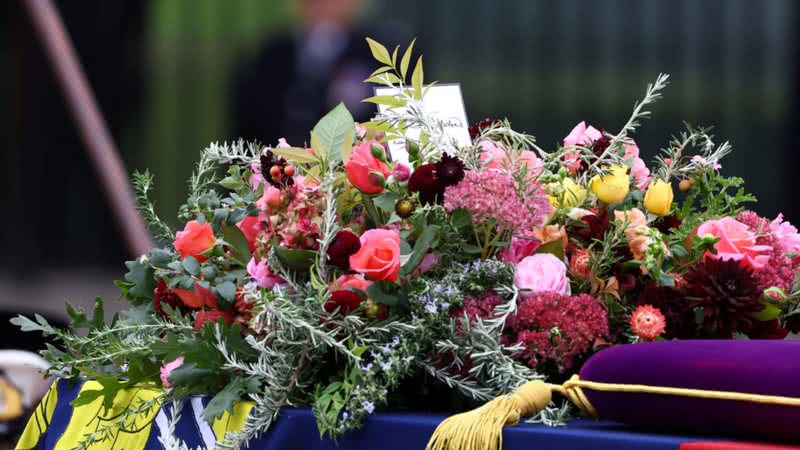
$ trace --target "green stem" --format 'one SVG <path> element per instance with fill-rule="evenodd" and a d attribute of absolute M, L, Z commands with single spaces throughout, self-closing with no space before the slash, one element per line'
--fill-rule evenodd
<path fill-rule="evenodd" d="M 362 196 L 364 205 L 368 215 L 376 228 L 384 224 L 381 217 L 380 213 L 374 204 L 372 197 L 368 195 L 363 194 Z"/>

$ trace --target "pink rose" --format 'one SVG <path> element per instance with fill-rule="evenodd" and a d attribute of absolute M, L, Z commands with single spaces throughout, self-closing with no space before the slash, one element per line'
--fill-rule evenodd
<path fill-rule="evenodd" d="M 389 168 L 386 163 L 372 155 L 371 145 L 381 145 L 376 140 L 367 141 L 355 146 L 345 167 L 346 174 L 351 183 L 363 193 L 372 195 L 377 194 L 383 191 L 383 185 L 377 181 L 387 178 L 390 174 Z"/>
<path fill-rule="evenodd" d="M 499 252 L 498 257 L 499 260 L 515 265 L 528 256 L 533 255 L 537 248 L 541 246 L 541 241 L 533 237 L 523 236 L 519 237 L 513 237 L 509 246 L 505 247 Z"/>
<path fill-rule="evenodd" d="M 172 372 L 174 370 L 182 365 L 184 361 L 184 357 L 182 356 L 171 362 L 164 364 L 160 369 L 160 378 L 162 382 L 163 386 L 168 388 L 172 386 L 172 384 L 168 378 Z"/>
<path fill-rule="evenodd" d="M 770 224 L 769 227 L 772 234 L 778 242 L 782 245 L 786 252 L 800 252 L 800 234 L 795 226 L 788 222 L 783 220 L 783 214 L 779 214 Z"/>
<path fill-rule="evenodd" d="M 631 162 L 630 174 L 634 177 L 634 185 L 640 190 L 645 191 L 651 180 L 650 171 L 646 166 L 643 160 L 639 156 L 639 147 L 632 141 L 626 144 L 623 160 Z"/>
<path fill-rule="evenodd" d="M 190 255 L 202 263 L 209 258 L 202 254 L 216 245 L 216 239 L 209 223 L 205 222 L 202 224 L 195 220 L 187 222 L 183 231 L 177 232 L 173 244 L 176 250 L 184 258 Z"/>
<path fill-rule="evenodd" d="M 367 231 L 360 237 L 361 247 L 358 252 L 350 257 L 350 265 L 353 270 L 363 274 L 369 279 L 376 280 L 397 281 L 399 277 L 400 265 L 400 236 L 397 230 L 373 229 Z"/>
<path fill-rule="evenodd" d="M 285 283 L 285 280 L 275 274 L 271 269 L 266 260 L 262 260 L 257 262 L 255 258 L 251 258 L 247 265 L 247 272 L 256 282 L 261 287 L 271 289 L 276 285 L 280 285 Z"/>
<path fill-rule="evenodd" d="M 709 252 L 704 256 L 716 259 L 728 259 L 736 261 L 741 261 L 755 270 L 762 268 L 770 258 L 765 252 L 769 251 L 771 247 L 764 245 L 756 245 L 756 236 L 746 225 L 730 217 L 726 217 L 716 220 L 710 220 L 700 225 L 697 230 L 697 235 L 701 237 L 710 235 L 720 239 L 714 246 L 717 252 L 716 256 Z"/>
<path fill-rule="evenodd" d="M 541 253 L 526 257 L 517 265 L 514 276 L 514 282 L 516 287 L 521 291 L 520 294 L 523 298 L 530 297 L 543 292 L 554 292 L 563 295 L 570 295 L 570 285 L 566 275 L 567 269 L 566 265 L 557 257 L 548 253 Z"/>
<path fill-rule="evenodd" d="M 528 150 L 524 150 L 513 156 L 513 161 L 509 161 L 509 153 L 499 144 L 493 141 L 487 140 L 483 140 L 479 144 L 482 151 L 480 158 L 487 169 L 502 170 L 510 170 L 515 171 L 520 169 L 524 166 L 527 171 L 527 175 L 531 177 L 536 177 L 541 173 L 543 165 L 542 160 L 533 152 Z"/>
<path fill-rule="evenodd" d="M 363 275 L 357 274 L 359 275 L 350 274 L 352 275 L 343 275 L 338 278 L 335 283 L 335 290 L 344 290 L 348 288 L 352 288 L 366 292 L 368 287 L 374 283 L 365 279 Z M 330 289 L 334 290 L 333 287 Z"/>

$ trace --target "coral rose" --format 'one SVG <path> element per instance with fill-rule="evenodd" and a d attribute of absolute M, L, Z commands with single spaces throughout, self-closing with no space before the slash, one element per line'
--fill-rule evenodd
<path fill-rule="evenodd" d="M 697 230 L 697 235 L 701 237 L 710 235 L 720 239 L 714 246 L 718 254 L 705 253 L 707 258 L 740 261 L 755 270 L 762 268 L 770 258 L 768 251 L 772 248 L 766 245 L 756 245 L 756 236 L 746 225 L 730 217 L 726 217 L 716 220 L 710 220 L 700 225 Z"/>
<path fill-rule="evenodd" d="M 368 278 L 374 280 L 397 281 L 399 277 L 400 265 L 400 236 L 397 230 L 374 229 L 366 231 L 360 238 L 361 248 L 354 255 L 350 256 L 350 265 L 353 270 L 363 274 Z"/>
<path fill-rule="evenodd" d="M 349 274 L 351 275 L 343 275 L 337 278 L 335 284 L 335 288 L 339 290 L 344 290 L 348 288 L 351 288 L 366 292 L 367 288 L 373 283 L 365 279 L 363 275 Z"/>
<path fill-rule="evenodd" d="M 521 290 L 521 296 L 525 298 L 533 296 L 539 293 L 548 292 L 552 292 L 564 295 L 570 295 L 570 285 L 566 275 L 567 269 L 566 265 L 557 257 L 548 253 L 540 253 L 525 258 L 517 265 L 514 276 L 514 283 L 517 288 Z"/>
<path fill-rule="evenodd" d="M 238 226 L 244 235 L 248 243 L 251 252 L 254 252 L 256 248 L 256 240 L 263 230 L 264 228 L 262 221 L 256 216 L 247 216 L 236 224 Z"/>
<path fill-rule="evenodd" d="M 383 189 L 382 183 L 377 183 L 376 180 L 384 180 L 390 175 L 390 171 L 386 163 L 377 158 L 373 155 L 372 148 L 373 144 L 380 146 L 379 142 L 374 141 L 366 141 L 354 147 L 349 160 L 345 165 L 345 169 L 347 176 L 351 183 L 363 193 L 372 195 L 381 193 Z"/>
<path fill-rule="evenodd" d="M 212 248 L 216 243 L 216 239 L 209 223 L 205 222 L 201 224 L 195 220 L 187 222 L 183 231 L 177 232 L 173 245 L 183 259 L 189 255 L 195 258 L 202 263 L 209 258 L 202 254 Z"/>

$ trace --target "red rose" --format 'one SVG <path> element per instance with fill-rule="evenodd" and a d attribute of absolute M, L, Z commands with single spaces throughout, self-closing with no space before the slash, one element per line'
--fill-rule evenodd
<path fill-rule="evenodd" d="M 251 252 L 254 252 L 256 248 L 256 240 L 263 230 L 263 222 L 256 216 L 247 216 L 236 224 L 244 235 L 248 243 Z"/>
<path fill-rule="evenodd" d="M 349 258 L 351 268 L 355 271 L 363 274 L 368 278 L 374 280 L 383 280 L 395 282 L 399 279 L 400 263 L 400 236 L 397 230 L 374 229 L 366 231 L 361 237 L 361 249 Z"/>
<path fill-rule="evenodd" d="M 216 239 L 209 223 L 205 222 L 202 224 L 194 220 L 188 222 L 185 226 L 184 230 L 177 232 L 173 245 L 183 259 L 189 255 L 195 258 L 202 263 L 209 258 L 201 254 L 212 248 L 216 243 Z"/>
<path fill-rule="evenodd" d="M 363 300 L 361 296 L 355 292 L 348 290 L 338 290 L 331 293 L 331 296 L 323 307 L 327 313 L 331 313 L 339 307 L 339 313 L 343 315 L 347 315 L 353 312 L 359 307 Z"/>
<path fill-rule="evenodd" d="M 352 184 L 362 192 L 366 194 L 377 194 L 383 191 L 383 186 L 382 181 L 389 177 L 390 173 L 389 169 L 386 163 L 372 155 L 372 145 L 381 146 L 377 141 L 371 141 L 366 141 L 354 148 L 348 161 L 345 165 L 345 170 L 348 178 Z"/>

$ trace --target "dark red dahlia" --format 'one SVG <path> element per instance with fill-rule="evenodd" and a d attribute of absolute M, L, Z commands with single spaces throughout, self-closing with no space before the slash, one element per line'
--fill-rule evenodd
<path fill-rule="evenodd" d="M 176 293 L 172 289 L 168 287 L 163 279 L 158 279 L 154 293 L 153 302 L 155 311 L 163 318 L 167 318 L 167 314 L 163 309 L 163 305 L 169 305 L 171 308 L 179 310 L 184 316 L 194 310 L 194 309 L 185 304 Z"/>
<path fill-rule="evenodd" d="M 682 339 L 690 338 L 696 335 L 696 330 L 697 326 L 694 321 L 694 315 L 684 295 L 679 289 L 668 286 L 661 286 L 649 284 L 642 291 L 637 299 L 637 304 L 642 305 L 649 304 L 657 308 L 664 314 L 666 321 L 666 326 L 665 337 L 669 339 L 675 338 Z"/>
<path fill-rule="evenodd" d="M 418 192 L 420 200 L 423 204 L 433 204 L 441 202 L 443 198 L 445 186 L 436 178 L 436 164 L 427 164 L 419 167 L 414 171 L 409 180 L 408 185 L 408 191 L 411 193 Z"/>
<path fill-rule="evenodd" d="M 773 339 L 780 340 L 785 338 L 788 334 L 789 330 L 781 326 L 779 319 L 775 319 L 768 321 L 754 321 L 753 325 L 750 330 L 747 331 L 746 335 L 752 339 Z"/>
<path fill-rule="evenodd" d="M 357 293 L 350 290 L 338 290 L 331 293 L 331 296 L 328 301 L 323 305 L 326 312 L 331 313 L 339 307 L 339 314 L 346 315 L 350 314 L 357 309 L 364 299 Z"/>
<path fill-rule="evenodd" d="M 271 149 L 267 149 L 260 157 L 261 172 L 264 179 L 273 186 L 280 189 L 286 186 L 291 186 L 295 183 L 293 177 L 294 169 L 284 158 L 275 155 Z"/>
<path fill-rule="evenodd" d="M 349 261 L 350 256 L 356 253 L 360 249 L 361 245 L 359 237 L 354 233 L 348 230 L 339 230 L 327 250 L 328 262 L 332 265 L 344 270 L 348 270 L 350 266 Z"/>
<path fill-rule="evenodd" d="M 594 214 L 588 214 L 582 217 L 581 219 L 587 226 L 576 230 L 576 234 L 588 240 L 598 239 L 602 239 L 606 233 L 610 228 L 610 221 L 607 207 L 603 206 Z"/>
<path fill-rule="evenodd" d="M 699 308 L 702 313 L 702 326 L 711 337 L 730 338 L 735 331 L 745 332 L 752 326 L 753 321 L 752 314 L 764 309 L 760 299 L 761 293 L 752 270 L 736 261 L 710 258 L 694 267 L 685 277 L 686 283 L 686 299 L 693 310 Z"/>
<path fill-rule="evenodd" d="M 470 136 L 473 140 L 480 135 L 483 130 L 493 125 L 494 124 L 499 122 L 499 120 L 486 118 L 473 124 L 469 127 L 469 132 Z"/>
<path fill-rule="evenodd" d="M 676 215 L 672 214 L 672 215 L 663 216 L 654 221 L 653 226 L 657 229 L 663 234 L 667 234 L 673 229 L 677 229 L 682 223 L 681 219 L 679 219 Z"/>
<path fill-rule="evenodd" d="M 465 176 L 465 167 L 463 162 L 458 158 L 449 156 L 447 153 L 444 153 L 440 161 L 436 163 L 435 174 L 437 180 L 445 186 L 451 186 L 459 183 Z"/>

